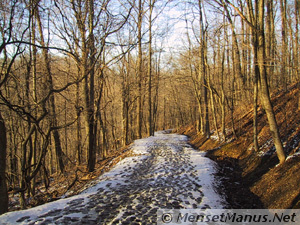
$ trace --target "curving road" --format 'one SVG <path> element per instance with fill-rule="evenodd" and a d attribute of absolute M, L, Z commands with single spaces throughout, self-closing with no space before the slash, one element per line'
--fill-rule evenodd
<path fill-rule="evenodd" d="M 80 195 L 46 204 L 42 206 L 27 210 L 18 212 L 12 212 L 0 217 L 0 223 L 7 224 L 14 222 L 21 224 L 155 224 L 157 220 L 157 209 L 204 208 L 223 208 L 222 198 L 214 192 L 214 163 L 207 158 L 203 157 L 204 153 L 196 151 L 187 144 L 188 140 L 186 136 L 174 134 L 169 134 L 166 132 L 157 132 L 155 136 L 135 141 L 132 147 L 135 156 L 126 158 L 119 163 L 109 172 L 100 177 L 98 183 L 94 186 L 89 188 Z"/>

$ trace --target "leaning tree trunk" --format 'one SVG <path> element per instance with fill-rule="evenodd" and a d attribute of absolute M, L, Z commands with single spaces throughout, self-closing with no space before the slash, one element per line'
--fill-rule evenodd
<path fill-rule="evenodd" d="M 6 149 L 7 145 L 6 132 L 5 124 L 0 112 L 0 215 L 8 211 L 8 198 L 6 182 L 5 169 L 6 171 Z"/>
<path fill-rule="evenodd" d="M 285 159 L 286 159 L 282 143 L 280 137 L 279 129 L 276 120 L 274 111 L 271 103 L 268 84 L 267 81 L 266 66 L 265 61 L 266 55 L 265 50 L 264 27 L 264 0 L 259 0 L 257 4 L 258 4 L 257 21 L 257 45 L 253 47 L 256 48 L 258 56 L 257 55 L 258 64 L 260 72 L 260 81 L 259 86 L 260 90 L 260 94 L 262 101 L 263 106 L 266 112 L 267 117 L 269 124 L 271 133 L 275 146 L 278 158 L 279 158 L 280 164 L 284 163 Z"/>

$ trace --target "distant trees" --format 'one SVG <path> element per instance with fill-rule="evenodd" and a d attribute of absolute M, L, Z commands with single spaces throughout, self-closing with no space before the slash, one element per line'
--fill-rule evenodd
<path fill-rule="evenodd" d="M 153 135 L 154 129 L 159 129 L 164 121 L 157 121 L 157 116 L 163 107 L 166 115 L 169 110 L 165 106 L 159 105 L 158 94 L 159 85 L 160 61 L 153 42 L 145 39 L 149 33 L 149 39 L 155 38 L 157 26 L 153 26 L 154 20 L 158 16 L 154 6 L 156 1 L 144 2 L 110 0 L 97 3 L 92 0 L 82 1 L 76 0 L 51 2 L 42 0 L 25 2 L 13 1 L 2 2 L 0 10 L 1 16 L 0 29 L 1 35 L 0 54 L 1 72 L 0 82 L 1 126 L 5 123 L 6 131 L 1 130 L 1 159 L 8 163 L 1 163 L 1 193 L 7 193 L 5 179 L 5 170 L 10 193 L 20 193 L 20 207 L 26 208 L 26 198 L 36 195 L 36 183 L 42 181 L 47 189 L 50 184 L 50 176 L 56 172 L 64 174 L 72 165 L 86 163 L 87 171 L 93 171 L 97 161 L 108 157 L 109 149 L 118 148 L 122 145 L 128 145 L 134 138 L 144 136 L 149 132 Z M 146 20 L 140 19 L 149 13 L 149 27 L 142 25 Z M 3 194 L 3 209 L 8 207 Z M 6 149 L 3 141 L 8 140 Z M 147 55 L 147 49 L 154 52 Z M 137 127 L 135 120 L 140 117 Z M 7 149 L 7 156 L 3 150 Z M 135 54 L 137 49 L 140 54 Z"/>
<path fill-rule="evenodd" d="M 198 71 L 199 75 L 198 76 L 199 88 L 200 94 L 199 92 L 200 100 L 202 97 L 203 101 L 203 107 L 201 110 L 203 115 L 201 115 L 202 119 L 199 120 L 203 122 L 200 125 L 202 133 L 208 138 L 210 137 L 210 130 L 209 113 L 208 92 L 209 86 L 208 88 L 208 83 L 207 72 L 208 74 L 207 61 L 207 21 L 205 21 L 204 14 L 203 2 L 202 0 L 198 0 L 199 14 L 199 25 L 200 29 L 199 42 L 200 46 L 199 51 L 199 67 Z M 200 107 L 202 107 L 200 102 L 199 108 Z"/>
<path fill-rule="evenodd" d="M 110 13 L 109 6 L 112 6 L 113 2 L 108 0 L 96 5 L 93 0 L 85 1 L 77 1 L 73 0 L 68 3 L 61 2 L 61 5 L 55 4 L 62 22 L 56 25 L 60 36 L 68 47 L 70 54 L 76 63 L 78 69 L 79 79 L 83 81 L 83 94 L 85 114 L 85 131 L 87 135 L 87 140 L 86 157 L 88 161 L 88 167 L 90 172 L 94 170 L 96 159 L 96 144 L 98 131 L 96 121 L 99 121 L 102 132 L 104 131 L 100 108 L 103 91 L 103 85 L 98 86 L 100 88 L 96 93 L 95 81 L 98 75 L 102 83 L 104 74 L 103 68 L 107 65 L 104 59 L 107 38 L 121 29 L 124 25 L 129 17 L 132 6 L 129 3 L 129 8 L 124 8 L 123 14 L 119 14 L 119 18 L 113 18 L 113 13 Z M 68 17 L 73 17 L 75 22 L 74 24 Z M 103 152 L 102 156 L 106 156 L 104 147 Z M 79 131 L 82 125 L 78 124 Z M 77 138 L 79 144 L 79 132 Z M 95 107 L 97 107 L 97 114 Z"/>
<path fill-rule="evenodd" d="M 265 110 L 274 142 L 281 164 L 285 159 L 279 129 L 270 100 L 270 92 L 299 81 L 299 1 L 242 0 L 186 1 L 136 0 L 107 0 L 99 2 L 92 0 L 75 0 L 61 1 L 27 0 L 23 1 L 3 1 L 0 5 L 0 76 L 1 136 L 1 148 L 7 149 L 7 154 L 2 150 L 0 160 L 6 159 L 6 165 L 1 163 L 0 173 L 2 193 L 6 193 L 3 181 L 5 170 L 10 193 L 20 193 L 21 206 L 26 208 L 26 197 L 35 196 L 37 182 L 43 182 L 47 189 L 50 184 L 50 176 L 55 173 L 65 173 L 73 165 L 85 164 L 87 171 L 94 171 L 97 161 L 109 157 L 109 150 L 128 145 L 135 139 L 154 134 L 155 130 L 172 128 L 197 122 L 198 131 L 208 138 L 215 131 L 220 140 L 224 140 L 230 136 L 237 137 L 243 133 L 240 125 L 232 119 L 250 105 L 254 108 L 253 118 L 254 148 L 259 151 L 259 132 L 257 110 L 260 104 Z M 186 33 L 180 37 L 185 43 L 180 49 L 172 43 L 169 34 L 171 27 L 183 23 L 187 26 Z M 181 18 L 170 18 L 173 11 L 183 11 Z M 7 202 L 3 199 L 4 210 Z M 231 122 L 226 124 L 226 117 Z"/>
<path fill-rule="evenodd" d="M 256 19 L 251 23 L 257 25 L 252 27 L 254 39 L 253 45 L 254 49 L 257 53 L 257 61 L 254 62 L 258 65 L 259 71 L 259 81 L 258 85 L 263 107 L 265 109 L 269 124 L 271 133 L 275 146 L 276 150 L 280 163 L 283 163 L 285 160 L 285 155 L 280 137 L 279 129 L 277 123 L 274 111 L 271 102 L 268 83 L 267 79 L 266 60 L 265 62 L 266 57 L 265 36 L 264 28 L 265 12 L 265 4 L 264 0 L 256 1 L 255 10 L 255 18 L 252 13 L 252 17 Z M 250 1 L 247 3 L 250 4 Z"/>
<path fill-rule="evenodd" d="M 195 96 L 198 101 L 199 131 L 205 134 L 204 129 L 205 121 L 213 122 L 216 134 L 219 135 L 217 121 L 221 122 L 221 132 L 224 140 L 228 134 L 229 130 L 225 128 L 225 115 L 231 116 L 231 133 L 235 136 L 239 136 L 242 131 L 233 119 L 233 115 L 239 113 L 243 107 L 247 108 L 246 104 L 253 104 L 253 119 L 254 149 L 259 150 L 258 136 L 259 132 L 257 110 L 260 103 L 264 107 L 270 127 L 270 130 L 277 152 L 281 164 L 285 161 L 285 153 L 281 142 L 279 129 L 270 98 L 270 90 L 282 88 L 286 90 L 288 85 L 298 80 L 299 67 L 297 55 L 299 54 L 299 26 L 298 22 L 299 18 L 297 2 L 280 1 L 276 3 L 272 1 L 248 1 L 238 0 L 230 1 L 217 0 L 213 1 L 192 1 L 185 3 L 188 6 L 192 4 L 193 8 L 187 6 L 185 20 L 187 25 L 187 43 L 189 47 L 185 54 L 181 54 L 181 61 L 188 60 L 190 65 L 188 69 L 185 65 L 181 64 L 181 70 L 188 71 L 185 75 L 189 74 L 193 84 L 191 88 L 197 90 Z M 276 19 L 281 22 L 281 27 L 275 25 Z M 201 74 L 206 74 L 206 81 L 201 78 Z M 215 106 L 215 99 L 218 99 L 219 107 Z M 210 15 L 205 14 L 205 10 L 210 10 Z M 196 80 L 195 72 L 200 74 Z M 197 25 L 194 21 L 197 20 L 201 22 Z M 209 118 L 205 119 L 206 111 Z M 281 11 L 275 11 L 276 6 Z M 209 92 L 205 93 L 206 87 Z M 203 26 L 203 21 L 207 24 Z M 199 9 L 196 13 L 195 8 Z"/>
<path fill-rule="evenodd" d="M 274 111 L 271 102 L 269 90 L 268 77 L 266 65 L 267 65 L 267 51 L 265 35 L 265 0 L 256 0 L 254 6 L 253 5 L 252 1 L 247 1 L 249 19 L 247 19 L 239 9 L 232 4 L 228 3 L 230 5 L 235 9 L 242 19 L 246 21 L 250 28 L 252 32 L 252 42 L 254 53 L 254 121 L 254 146 L 256 150 L 258 150 L 257 131 L 257 91 L 260 93 L 261 101 L 266 113 L 268 120 L 272 137 L 276 148 L 277 153 L 280 163 L 283 163 L 285 160 L 285 155 L 280 137 L 279 129 L 277 123 Z M 286 66 L 284 61 L 282 67 L 284 70 L 282 70 L 284 76 L 286 76 L 285 70 Z M 269 21 L 268 27 L 270 30 L 271 24 L 271 15 L 269 15 Z M 285 25 L 282 25 L 282 31 L 284 37 L 285 35 Z M 285 4 L 281 1 L 282 10 L 285 10 Z M 283 24 L 285 24 L 285 14 L 282 18 Z M 272 9 L 271 9 L 269 5 L 268 9 L 270 14 Z M 285 37 L 282 42 L 285 47 Z M 283 57 L 285 54 L 283 52 Z"/>

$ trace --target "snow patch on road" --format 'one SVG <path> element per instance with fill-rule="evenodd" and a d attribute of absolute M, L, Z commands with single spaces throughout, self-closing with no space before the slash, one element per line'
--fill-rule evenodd
<path fill-rule="evenodd" d="M 113 167 L 109 172 L 105 173 L 98 178 L 97 184 L 83 191 L 81 194 L 42 205 L 31 209 L 7 213 L 0 217 L 0 224 L 42 224 L 63 223 L 67 221 L 78 224 L 81 221 L 92 223 L 105 223 L 110 224 L 114 221 L 128 222 L 135 220 L 136 222 L 141 219 L 141 215 L 146 215 L 150 218 L 155 217 L 157 209 L 162 208 L 200 208 L 204 209 L 209 208 L 215 208 L 219 209 L 224 208 L 225 202 L 217 193 L 214 189 L 216 182 L 214 175 L 216 171 L 215 163 L 210 159 L 205 157 L 205 153 L 194 150 L 188 143 L 188 139 L 185 135 L 169 134 L 165 134 L 168 132 L 163 131 L 156 132 L 154 136 L 134 141 L 131 147 L 135 156 L 125 158 Z M 100 222 L 101 219 L 105 219 L 105 221 Z"/>
<path fill-rule="evenodd" d="M 190 154 L 192 163 L 195 167 L 196 172 L 197 170 L 197 175 L 200 179 L 197 183 L 202 186 L 201 190 L 202 190 L 204 196 L 203 197 L 202 203 L 216 209 L 224 208 L 223 204 L 224 202 L 221 197 L 217 193 L 215 189 L 215 188 L 218 184 L 216 180 L 215 179 L 214 175 L 216 172 L 216 166 L 215 162 L 204 156 L 207 153 L 203 152 L 195 151 L 194 149 L 190 148 L 189 147 L 187 154 Z"/>

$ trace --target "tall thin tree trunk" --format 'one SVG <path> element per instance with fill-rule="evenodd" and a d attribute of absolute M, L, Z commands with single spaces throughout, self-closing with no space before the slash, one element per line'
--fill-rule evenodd
<path fill-rule="evenodd" d="M 204 25 L 204 18 L 203 13 L 202 0 L 198 0 L 198 4 L 200 16 L 199 20 L 200 28 L 200 39 L 199 60 L 199 84 L 203 86 L 199 89 L 202 89 L 203 93 L 204 105 L 204 112 L 203 110 L 204 115 L 204 119 L 203 130 L 201 129 L 204 135 L 208 138 L 209 138 L 210 134 L 209 115 L 208 94 L 208 88 L 206 76 L 207 71 L 206 70 L 206 53 L 207 55 L 206 47 L 207 49 L 206 42 L 206 33 Z"/>
<path fill-rule="evenodd" d="M 266 26 L 266 38 L 265 36 L 266 44 L 266 60 L 268 67 L 266 68 L 268 76 L 271 77 L 273 77 L 274 69 L 275 61 L 274 63 L 275 53 L 275 34 L 274 15 L 273 8 L 274 8 L 273 4 L 273 0 L 267 0 L 267 7 Z M 278 86 L 278 79 L 277 81 L 276 86 Z"/>
<path fill-rule="evenodd" d="M 31 64 L 32 70 L 31 68 L 32 75 L 32 81 L 33 79 L 32 86 L 32 92 L 33 100 L 36 105 L 37 101 L 37 67 L 36 69 L 37 61 L 37 47 L 35 46 L 36 38 L 36 28 L 34 15 L 32 18 L 32 26 L 31 41 L 33 45 L 32 48 L 32 56 L 31 54 L 32 60 L 31 59 L 32 65 Z M 37 132 L 35 131 L 33 139 L 32 138 L 33 152 L 32 160 L 31 164 L 34 165 L 36 164 L 37 148 Z M 33 178 L 31 189 L 32 195 L 35 195 L 36 178 Z M 32 10 L 32 14 L 33 16 L 35 11 L 33 8 Z M 35 115 L 37 115 L 37 112 L 35 112 Z"/>
<path fill-rule="evenodd" d="M 223 6 L 226 13 L 226 16 L 230 24 L 232 32 L 232 42 L 233 46 L 234 62 L 234 66 L 237 77 L 240 79 L 241 86 L 245 84 L 245 80 L 244 75 L 242 71 L 241 60 L 240 52 L 238 42 L 237 36 L 235 31 L 235 27 L 228 9 L 227 6 L 223 0 L 222 0 Z"/>
<path fill-rule="evenodd" d="M 221 45 L 218 46 L 218 62 L 221 71 L 219 71 L 221 75 L 221 96 L 220 100 L 221 108 L 221 131 L 225 142 L 227 137 L 226 132 L 225 122 L 226 118 L 225 119 L 226 113 L 226 106 L 224 84 L 224 78 L 225 66 L 224 68 L 225 60 L 225 50 L 226 42 L 224 41 L 224 48 L 222 52 L 222 57 L 221 54 Z M 220 37 L 218 37 L 218 42 L 220 45 Z M 224 32 L 224 37 L 226 34 L 226 32 Z M 224 30 L 226 29 L 224 25 Z M 227 38 L 225 36 L 224 40 Z M 224 20 L 225 22 L 225 17 Z"/>
<path fill-rule="evenodd" d="M 245 21 L 242 18 L 241 21 L 241 25 L 242 41 L 242 45 L 241 49 L 242 55 L 241 65 L 244 83 L 244 86 L 245 84 L 247 88 L 249 84 L 248 82 L 248 78 L 250 80 L 248 76 L 247 69 L 247 54 L 248 40 L 247 29 Z M 246 94 L 247 100 L 249 97 L 249 92 L 244 93 Z M 242 9 L 242 13 L 244 13 L 244 9 L 242 6 L 241 11 Z M 240 4 L 243 4 L 241 0 L 239 0 Z"/>
<path fill-rule="evenodd" d="M 95 122 L 94 115 L 94 76 L 95 70 L 94 72 L 95 62 L 95 51 L 94 28 L 94 0 L 90 0 L 88 1 L 89 5 L 89 43 L 90 57 L 90 61 L 89 88 L 89 95 L 87 119 L 88 123 L 88 166 L 87 164 L 89 173 L 90 172 L 94 171 L 96 160 L 95 142 L 96 140 L 94 132 L 94 125 L 95 127 L 94 120 Z"/>
<path fill-rule="evenodd" d="M 225 121 L 226 117 L 225 119 L 226 114 L 225 105 L 226 105 L 225 101 L 225 97 L 224 88 L 222 88 L 221 93 L 221 131 L 225 142 L 227 137 L 226 132 L 226 127 L 225 123 L 226 119 Z"/>
<path fill-rule="evenodd" d="M 28 177 L 27 162 L 27 145 L 32 136 L 36 129 L 36 127 L 35 125 L 31 125 L 31 126 L 26 137 L 24 139 L 22 143 L 21 149 L 22 153 L 21 159 L 21 178 L 20 183 L 21 189 L 19 202 L 22 209 L 25 209 L 26 206 L 25 191 L 28 186 L 28 182 L 27 175 Z"/>
<path fill-rule="evenodd" d="M 96 143 L 98 139 L 98 143 L 99 144 L 95 143 L 95 146 L 97 146 L 97 151 L 104 160 L 106 158 L 106 154 L 103 154 L 106 149 L 106 143 L 105 138 L 101 140 L 100 134 L 101 132 L 102 127 L 101 120 L 101 102 L 103 95 L 104 79 L 104 72 L 103 67 L 100 72 L 100 81 L 99 94 L 98 98 L 96 102 L 96 111 L 95 113 L 96 121 L 99 121 L 100 129 L 98 132 L 98 124 L 99 123 L 95 122 L 94 133 L 95 137 L 95 141 Z M 105 59 L 101 62 L 105 64 Z M 100 148 L 102 140 L 103 141 L 102 146 Z"/>
<path fill-rule="evenodd" d="M 286 92 L 287 89 L 288 77 L 288 70 L 287 68 L 288 64 L 287 59 L 288 55 L 287 46 L 288 48 L 287 41 L 287 19 L 286 15 L 287 11 L 287 0 L 280 0 L 281 19 L 281 23 L 282 25 L 281 29 L 282 47 L 281 45 L 282 49 L 281 48 L 282 53 L 281 64 L 282 62 L 281 69 L 281 85 L 283 85 Z"/>
<path fill-rule="evenodd" d="M 142 0 L 139 0 L 138 7 L 138 25 L 137 23 L 138 29 L 138 73 L 137 77 L 138 81 L 138 92 L 137 101 L 138 99 L 137 106 L 137 138 L 142 138 L 142 119 L 143 115 L 142 104 L 142 64 L 143 64 L 142 60 L 143 56 L 142 51 L 142 27 L 143 11 Z"/>
<path fill-rule="evenodd" d="M 31 53 L 30 51 L 30 59 L 27 65 L 27 69 L 25 77 L 25 81 L 26 87 L 25 93 L 26 101 L 29 103 L 30 101 L 30 78 L 32 62 L 31 63 L 32 58 Z M 29 152 L 27 160 L 27 165 L 31 165 L 33 154 L 34 149 L 33 148 L 33 144 L 32 137 L 30 137 L 29 142 Z M 27 193 L 28 197 L 30 197 L 31 191 L 31 184 L 32 183 L 28 184 Z M 27 117 L 28 121 L 28 129 L 30 129 L 31 125 L 30 117 L 29 116 Z M 27 108 L 26 106 L 28 112 L 32 111 L 31 110 L 31 108 L 30 104 L 28 104 Z M 30 174 L 31 168 L 30 166 L 27 171 L 27 174 Z"/>
<path fill-rule="evenodd" d="M 159 53 L 159 56 L 156 63 L 157 63 L 156 68 L 156 73 L 154 85 L 155 89 L 153 90 L 155 90 L 153 102 L 153 135 L 154 133 L 154 132 L 157 128 L 157 121 L 158 117 L 157 115 L 158 111 L 159 99 L 159 89 L 160 71 L 160 61 L 161 53 Z"/>
<path fill-rule="evenodd" d="M 155 2 L 155 0 L 150 0 L 149 4 L 150 8 L 149 17 L 149 45 L 148 49 L 149 53 L 148 60 L 148 74 L 149 78 L 148 83 L 148 105 L 149 109 L 148 124 L 149 129 L 148 134 L 150 136 L 154 135 L 153 125 L 153 121 L 152 102 L 152 15 L 153 9 Z"/>
<path fill-rule="evenodd" d="M 231 100 L 231 106 L 228 104 L 230 111 L 231 122 L 232 132 L 234 137 L 237 137 L 236 129 L 235 128 L 234 113 L 235 107 L 234 103 L 235 89 L 235 76 L 233 76 L 231 79 L 231 86 L 230 90 Z M 227 75 L 233 74 L 230 67 L 230 51 L 231 50 L 227 49 L 226 52 Z M 229 39 L 228 41 L 229 34 L 228 36 L 227 28 L 224 28 L 224 32 L 226 43 L 227 44 L 229 44 Z M 234 54 L 232 54 L 233 59 L 234 58 Z M 233 72 L 234 70 L 234 68 L 232 68 Z M 224 57 L 224 61 L 225 63 L 225 59 Z M 234 67 L 234 65 L 232 66 Z M 233 73 L 234 75 L 234 71 Z"/>
<path fill-rule="evenodd" d="M 102 158 L 105 159 L 107 158 L 107 151 L 108 145 L 107 147 L 108 143 L 107 132 L 106 123 L 106 119 L 105 110 L 104 112 L 104 117 L 105 121 L 103 121 L 102 115 L 103 114 L 99 113 L 100 126 L 101 126 L 102 134 L 102 145 L 103 143 L 102 152 Z"/>
<path fill-rule="evenodd" d="M 253 104 L 254 102 L 253 111 L 254 111 L 253 116 L 253 143 L 255 151 L 259 151 L 258 136 L 258 127 L 257 129 L 258 123 L 257 117 L 258 93 L 258 86 L 259 70 L 257 65 L 255 65 L 254 83 L 254 91 Z"/>
<path fill-rule="evenodd" d="M 218 127 L 217 119 L 215 110 L 214 97 L 213 91 L 209 84 L 210 95 L 211 107 L 214 124 L 214 126 L 218 139 L 218 141 L 220 141 L 220 137 Z"/>
<path fill-rule="evenodd" d="M 41 40 L 41 44 L 43 47 L 42 52 L 46 70 L 48 87 L 46 87 L 50 90 L 48 91 L 53 90 L 53 81 L 52 76 L 48 51 L 46 47 L 47 47 L 44 40 L 43 28 L 42 25 L 38 9 L 37 8 L 35 14 L 37 21 Z M 57 129 L 53 130 L 53 134 L 55 145 L 56 156 L 58 161 L 58 165 L 61 173 L 64 173 L 64 165 L 63 158 L 64 154 L 62 150 L 60 137 L 59 133 Z M 53 94 L 51 94 L 49 99 L 50 103 L 51 119 L 50 117 L 51 122 L 51 126 L 56 127 L 58 123 L 57 122 L 57 118 L 55 106 L 55 99 Z"/>
<path fill-rule="evenodd" d="M 122 140 L 123 146 L 125 146 L 129 144 L 129 101 L 129 90 L 130 92 L 128 81 L 130 71 L 129 64 L 130 57 L 128 53 L 128 63 L 124 58 L 124 64 L 126 64 L 126 69 L 123 75 L 122 88 L 122 137 L 123 135 Z"/>
<path fill-rule="evenodd" d="M 8 211 L 8 196 L 7 192 L 6 175 L 6 152 L 7 144 L 6 129 L 4 121 L 0 111 L 0 215 Z"/>
<path fill-rule="evenodd" d="M 253 89 L 254 90 L 253 97 L 253 141 L 254 149 L 257 153 L 259 150 L 258 135 L 258 131 L 257 127 L 258 125 L 257 113 L 258 103 L 258 91 L 260 75 L 260 71 L 258 59 L 258 47 L 257 49 L 258 43 L 258 36 L 256 32 L 253 28 L 251 29 L 252 35 L 252 42 L 255 47 L 253 48 L 254 66 L 254 70 Z M 252 23 L 255 23 L 256 28 L 257 26 L 257 19 L 254 19 L 254 14 L 252 14 Z M 271 26 L 267 26 L 268 29 Z"/>
<path fill-rule="evenodd" d="M 34 134 L 34 135 L 32 139 L 33 151 L 32 161 L 31 163 L 32 165 L 36 165 L 37 161 L 37 139 L 38 139 L 37 135 L 37 131 L 35 129 Z M 32 181 L 31 188 L 31 192 L 33 196 L 35 195 L 36 185 L 36 177 L 34 177 Z"/>
<path fill-rule="evenodd" d="M 81 118 L 79 114 L 76 124 L 76 145 L 77 159 L 77 163 L 78 165 L 81 164 L 82 160 L 81 157 L 82 152 L 81 147 L 81 138 L 82 140 L 81 131 Z M 81 110 L 80 107 L 80 83 L 76 84 L 76 106 L 77 110 Z"/>

